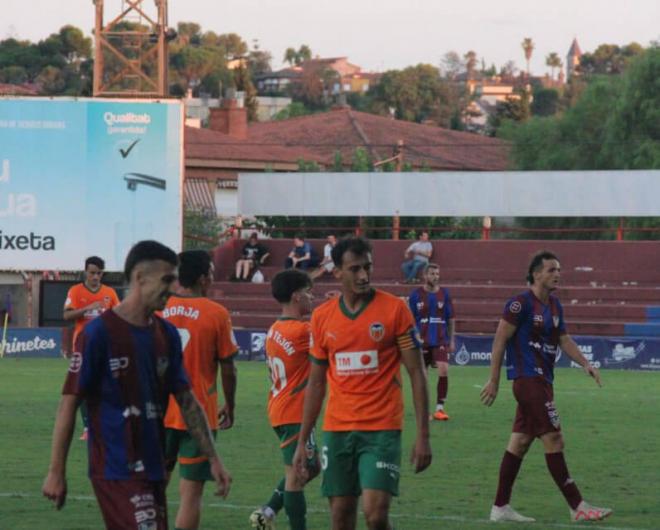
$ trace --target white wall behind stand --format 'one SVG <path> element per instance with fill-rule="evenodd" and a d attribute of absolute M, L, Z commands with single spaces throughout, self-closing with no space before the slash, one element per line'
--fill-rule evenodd
<path fill-rule="evenodd" d="M 239 173 L 238 211 L 243 215 L 362 216 L 510 216 L 515 217 L 660 216 L 660 170 L 621 171 L 483 172 L 367 173 L 328 173 L 319 178 L 319 173 Z"/>

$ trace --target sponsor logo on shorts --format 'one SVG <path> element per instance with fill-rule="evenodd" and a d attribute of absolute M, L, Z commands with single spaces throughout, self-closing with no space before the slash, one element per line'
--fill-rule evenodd
<path fill-rule="evenodd" d="M 386 470 L 389 474 L 391 478 L 396 479 L 400 474 L 400 467 L 397 465 L 392 463 L 381 461 L 376 461 L 376 468 Z"/>
<path fill-rule="evenodd" d="M 133 505 L 137 508 L 152 507 L 155 501 L 153 494 L 145 493 L 147 494 L 137 494 L 133 496 L 130 500 Z"/>
<path fill-rule="evenodd" d="M 71 356 L 69 367 L 69 372 L 74 373 L 78 373 L 82 366 L 82 356 L 80 352 L 74 352 Z"/>
<path fill-rule="evenodd" d="M 367 350 L 369 351 L 347 352 L 339 352 L 335 354 L 335 368 L 337 375 L 342 376 L 364 375 L 378 372 L 379 365 L 378 358 L 378 354 L 377 350 Z"/>
<path fill-rule="evenodd" d="M 376 342 L 378 342 L 382 340 L 385 334 L 385 328 L 383 324 L 379 322 L 375 322 L 370 325 L 369 330 L 369 334 L 372 339 Z"/>
<path fill-rule="evenodd" d="M 138 524 L 147 522 L 151 521 L 155 522 L 157 511 L 153 508 L 143 510 L 139 510 L 135 512 L 135 519 Z"/>

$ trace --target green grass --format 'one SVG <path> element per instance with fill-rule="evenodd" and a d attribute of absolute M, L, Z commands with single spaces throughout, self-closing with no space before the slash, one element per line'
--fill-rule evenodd
<path fill-rule="evenodd" d="M 578 370 L 559 369 L 555 392 L 565 434 L 567 460 L 572 474 L 587 500 L 614 508 L 615 514 L 607 521 L 590 528 L 646 529 L 660 528 L 660 425 L 657 414 L 660 407 L 660 374 L 617 371 L 604 371 L 604 387 L 600 389 Z M 478 392 L 488 373 L 485 368 L 451 367 L 448 409 L 452 421 L 432 424 L 433 465 L 426 472 L 415 476 L 406 464 L 401 479 L 401 497 L 393 501 L 392 514 L 397 530 L 484 528 L 496 486 L 499 463 L 509 435 L 514 408 L 509 383 L 504 383 L 498 400 L 490 410 L 479 403 Z M 39 491 L 48 465 L 53 420 L 66 367 L 64 360 L 4 359 L 0 361 L 0 446 L 4 453 L 0 463 L 0 529 L 95 529 L 103 526 L 86 474 L 85 443 L 74 441 L 68 462 L 69 498 L 64 510 L 57 513 Z M 227 502 L 206 495 L 202 528 L 247 529 L 247 517 L 254 507 L 264 503 L 283 471 L 275 436 L 268 425 L 264 407 L 268 385 L 263 363 L 239 363 L 239 384 L 236 423 L 232 430 L 219 434 L 218 447 L 235 480 Z M 513 505 L 523 513 L 537 518 L 538 523 L 515 528 L 567 528 L 569 510 L 546 470 L 541 448 L 537 442 L 527 456 L 514 490 Z M 307 488 L 309 528 L 328 529 L 327 501 L 320 497 L 318 479 Z M 404 442 L 404 459 L 409 453 L 414 429 L 411 403 L 408 398 Z M 168 491 L 171 523 L 179 496 L 173 484 Z M 280 517 L 279 528 L 286 528 L 285 517 Z M 435 375 L 430 392 L 435 393 Z M 361 517 L 358 528 L 365 528 Z"/>

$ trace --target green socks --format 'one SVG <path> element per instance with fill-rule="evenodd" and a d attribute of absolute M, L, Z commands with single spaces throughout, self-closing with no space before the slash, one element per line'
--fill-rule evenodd
<path fill-rule="evenodd" d="M 291 530 L 306 530 L 306 500 L 303 491 L 284 491 L 284 508 L 289 520 Z"/>
<path fill-rule="evenodd" d="M 281 510 L 284 505 L 285 478 L 282 478 L 276 487 L 270 499 L 265 505 L 272 509 L 275 514 Z"/>

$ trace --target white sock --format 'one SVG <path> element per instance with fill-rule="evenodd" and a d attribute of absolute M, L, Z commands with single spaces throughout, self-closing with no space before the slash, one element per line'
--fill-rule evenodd
<path fill-rule="evenodd" d="M 444 404 L 437 404 L 436 407 L 436 412 L 439 411 L 443 411 L 444 409 Z"/>

